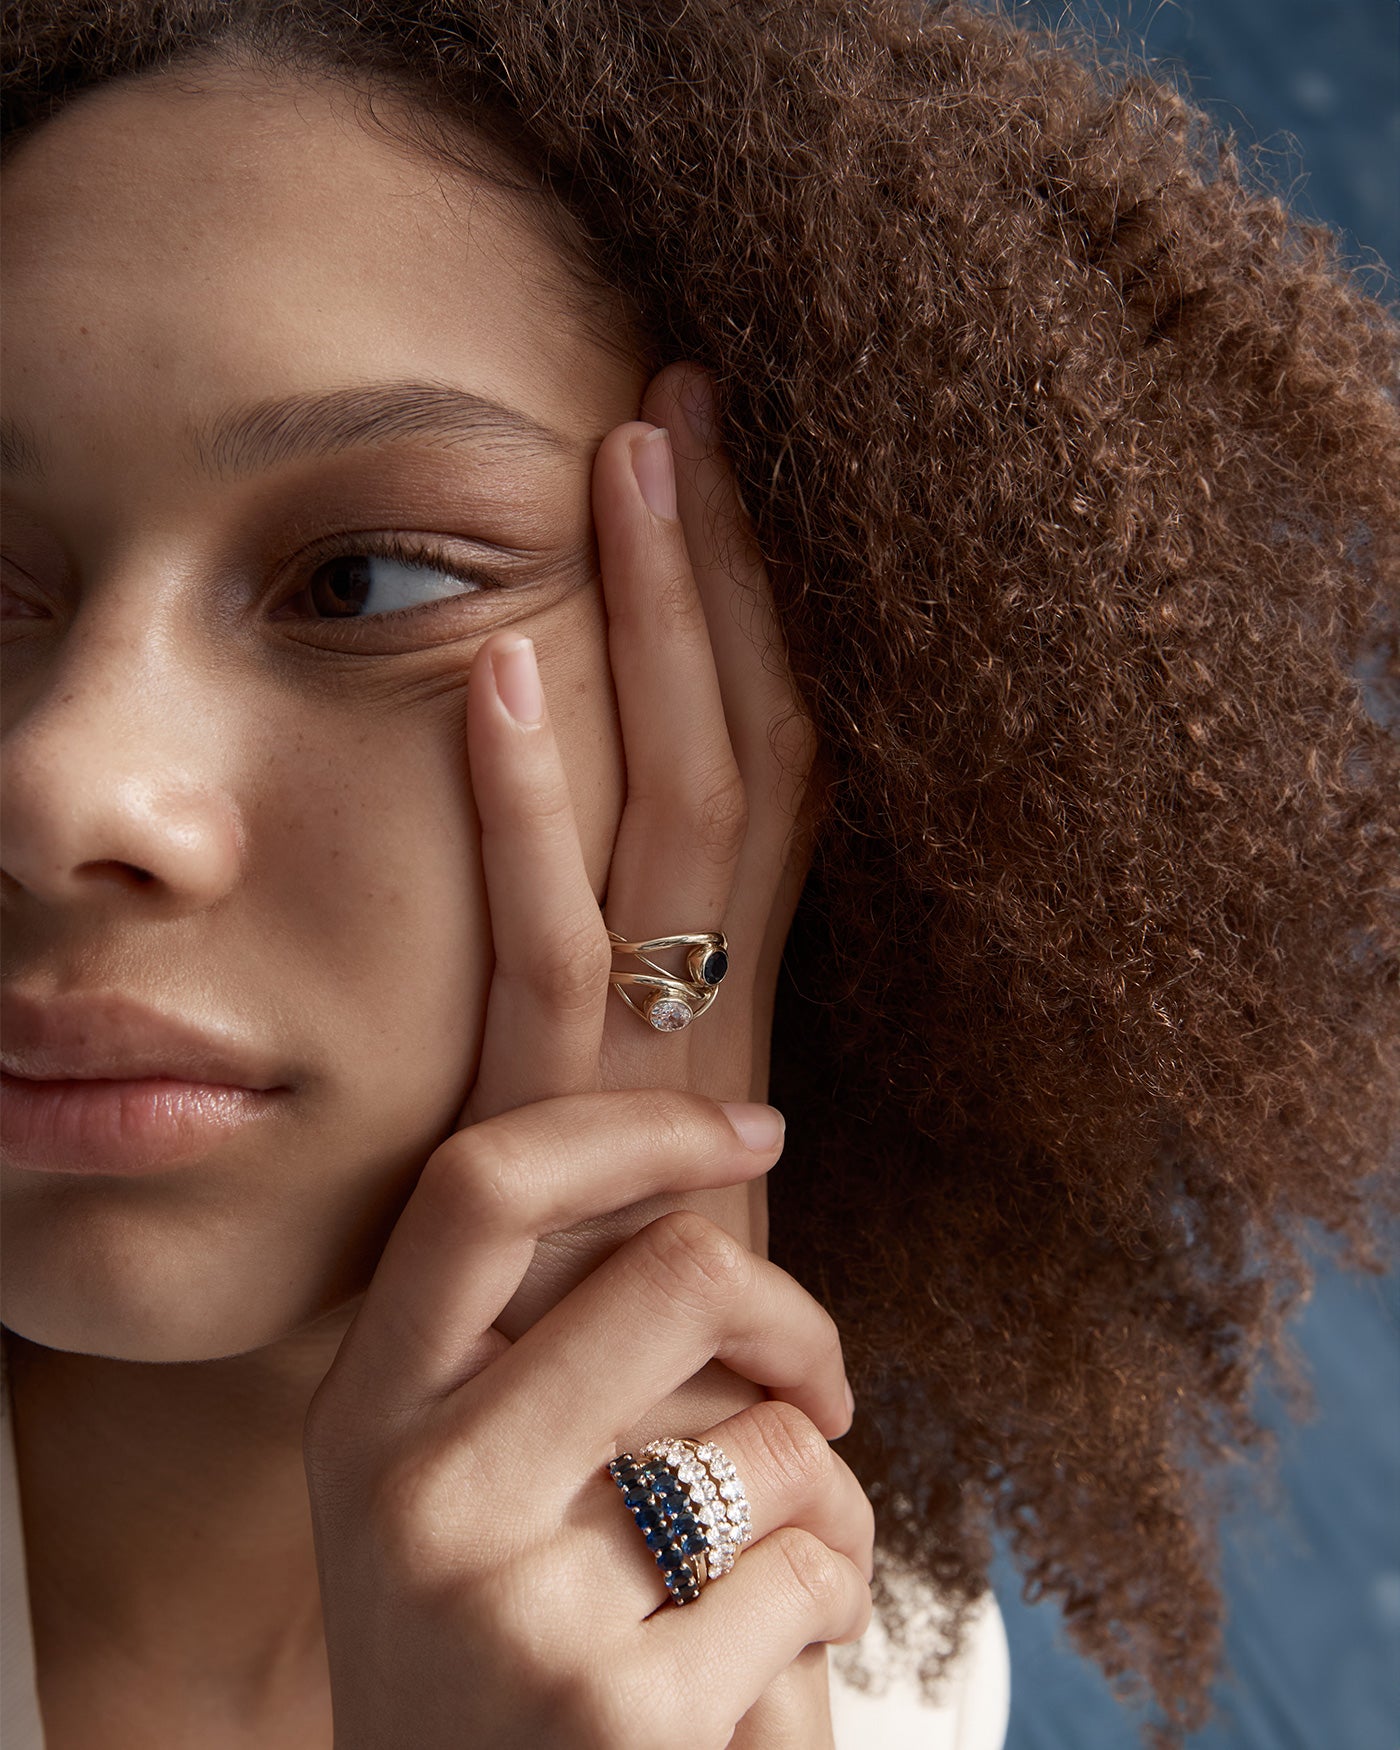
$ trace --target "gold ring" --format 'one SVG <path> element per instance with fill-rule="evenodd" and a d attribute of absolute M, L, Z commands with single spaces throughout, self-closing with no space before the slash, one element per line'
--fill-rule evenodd
<path fill-rule="evenodd" d="M 642 973 L 614 967 L 610 981 L 614 990 L 654 1029 L 667 1032 L 681 1030 L 711 1005 L 729 966 L 727 939 L 722 932 L 703 932 L 669 935 L 634 942 L 608 931 L 614 954 L 631 955 L 651 970 Z M 686 949 L 684 977 L 652 957 L 676 949 Z"/>

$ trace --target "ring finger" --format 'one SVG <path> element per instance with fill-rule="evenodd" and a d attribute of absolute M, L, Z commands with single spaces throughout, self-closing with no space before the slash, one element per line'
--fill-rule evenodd
<path fill-rule="evenodd" d="M 872 1571 L 874 1524 L 871 1504 L 853 1473 L 809 1418 L 789 1403 L 769 1399 L 731 1417 L 696 1438 L 700 1458 L 686 1450 L 679 1467 L 680 1482 L 691 1492 L 701 1528 L 721 1543 L 734 1543 L 730 1508 L 702 1460 L 715 1450 L 731 1463 L 748 1506 L 749 1540 L 754 1546 L 782 1526 L 799 1527 L 848 1559 L 868 1580 Z M 626 1526 L 631 1517 L 613 1486 L 602 1476 L 589 1480 L 574 1520 L 598 1546 L 590 1561 L 600 1567 L 619 1555 L 618 1525 L 632 1532 L 620 1578 L 640 1615 L 665 1604 L 667 1596 L 659 1568 L 639 1528 Z M 643 1456 L 639 1442 L 633 1456 Z"/>

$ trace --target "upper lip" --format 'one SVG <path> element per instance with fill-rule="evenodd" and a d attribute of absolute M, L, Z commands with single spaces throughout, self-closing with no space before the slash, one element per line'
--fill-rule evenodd
<path fill-rule="evenodd" d="M 223 1029 L 208 1030 L 144 1006 L 118 993 L 69 993 L 44 1000 L 9 987 L 0 993 L 0 1065 L 12 1075 L 35 1080 L 118 1080 L 160 1078 L 267 1090 L 280 1084 L 272 1064 Z"/>

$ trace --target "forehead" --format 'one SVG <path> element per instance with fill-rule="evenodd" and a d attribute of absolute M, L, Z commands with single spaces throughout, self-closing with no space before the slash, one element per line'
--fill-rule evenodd
<path fill-rule="evenodd" d="M 118 80 L 84 93 L 22 145 L 5 171 L 6 348 L 23 347 L 26 396 L 45 387 L 33 381 L 82 356 L 92 385 L 131 389 L 152 376 L 191 407 L 376 376 L 462 379 L 550 425 L 589 429 L 629 371 L 586 334 L 577 292 L 557 243 L 530 209 L 471 171 L 454 171 L 366 122 L 355 93 L 331 79 L 278 83 L 259 73 L 220 67 Z M 374 96 L 374 109 L 389 120 L 405 100 L 387 93 Z"/>

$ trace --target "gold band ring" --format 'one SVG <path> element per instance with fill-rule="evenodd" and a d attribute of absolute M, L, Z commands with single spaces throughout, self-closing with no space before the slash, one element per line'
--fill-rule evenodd
<path fill-rule="evenodd" d="M 729 965 L 727 940 L 722 932 L 701 932 L 669 935 L 634 942 L 608 931 L 614 954 L 631 955 L 651 970 L 644 972 L 613 968 L 610 981 L 613 988 L 633 1010 L 658 1031 L 678 1031 L 711 1005 Z M 684 977 L 651 956 L 677 949 L 686 949 Z"/>

